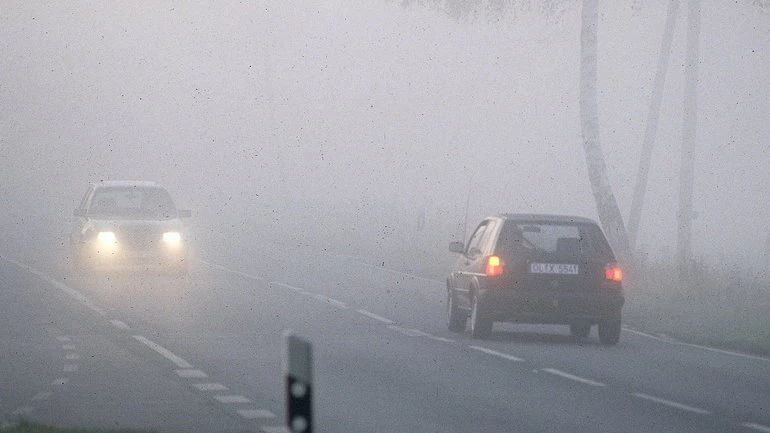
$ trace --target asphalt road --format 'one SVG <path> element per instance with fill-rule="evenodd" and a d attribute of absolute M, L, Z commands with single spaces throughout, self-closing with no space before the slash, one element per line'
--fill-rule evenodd
<path fill-rule="evenodd" d="M 496 325 L 491 340 L 480 341 L 445 330 L 445 284 L 366 264 L 347 256 L 304 248 L 281 249 L 270 245 L 258 245 L 249 250 L 196 253 L 189 277 L 110 275 L 74 279 L 68 272 L 63 251 L 2 257 L 0 269 L 0 421 L 11 422 L 21 415 L 37 421 L 65 426 L 154 428 L 165 431 L 283 431 L 283 392 L 281 373 L 282 331 L 290 329 L 314 342 L 316 432 L 770 432 L 770 363 L 768 359 L 693 346 L 625 330 L 617 347 L 600 346 L 595 329 L 588 340 L 571 340 L 566 327 Z"/>

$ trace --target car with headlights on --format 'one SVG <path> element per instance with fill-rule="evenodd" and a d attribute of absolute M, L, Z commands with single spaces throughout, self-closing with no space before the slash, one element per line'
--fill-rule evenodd
<path fill-rule="evenodd" d="M 187 273 L 187 236 L 181 219 L 190 217 L 191 211 L 177 209 L 168 191 L 154 182 L 138 181 L 104 181 L 90 185 L 75 212 L 69 239 L 71 264 L 77 274 L 86 274 L 98 271 L 118 271 L 128 269 L 156 270 L 181 275 Z"/>
<path fill-rule="evenodd" d="M 470 318 L 471 335 L 476 338 L 487 338 L 491 333 L 494 322 L 501 322 L 569 325 L 572 336 L 579 338 L 589 337 L 592 326 L 597 325 L 600 342 L 604 344 L 617 344 L 621 330 L 621 312 L 624 301 L 622 282 L 623 274 L 603 233 L 597 223 L 587 218 L 558 215 L 505 214 L 486 218 L 480 223 L 466 244 L 456 242 L 450 243 L 450 250 L 460 255 L 447 281 L 448 326 L 450 331 L 463 332 Z"/>

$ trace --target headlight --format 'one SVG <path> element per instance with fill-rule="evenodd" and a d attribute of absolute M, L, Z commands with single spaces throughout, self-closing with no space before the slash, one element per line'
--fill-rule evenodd
<path fill-rule="evenodd" d="M 178 232 L 164 232 L 162 238 L 164 242 L 169 243 L 179 243 L 181 240 L 181 234 Z"/>
<path fill-rule="evenodd" d="M 99 243 L 104 244 L 114 244 L 116 241 L 116 237 L 114 232 L 99 232 L 97 236 L 97 239 Z"/>

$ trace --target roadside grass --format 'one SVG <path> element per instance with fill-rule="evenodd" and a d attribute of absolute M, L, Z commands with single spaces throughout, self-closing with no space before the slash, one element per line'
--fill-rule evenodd
<path fill-rule="evenodd" d="M 36 423 L 23 419 L 21 419 L 16 425 L 4 428 L 0 428 L 0 433 L 158 433 L 153 430 L 130 430 L 124 429 L 118 430 L 114 430 L 70 428 L 58 428 Z"/>

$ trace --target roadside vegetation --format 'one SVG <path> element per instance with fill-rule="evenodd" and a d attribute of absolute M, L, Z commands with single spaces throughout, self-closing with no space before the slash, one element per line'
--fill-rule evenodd
<path fill-rule="evenodd" d="M 156 431 L 138 430 L 113 430 L 91 429 L 74 429 L 53 427 L 35 423 L 22 419 L 17 425 L 4 428 L 0 428 L 0 433 L 153 433 Z"/>

